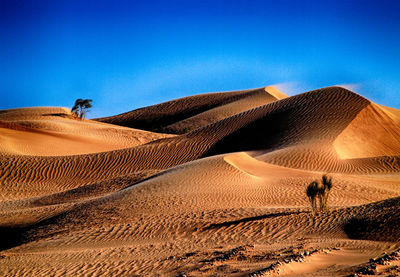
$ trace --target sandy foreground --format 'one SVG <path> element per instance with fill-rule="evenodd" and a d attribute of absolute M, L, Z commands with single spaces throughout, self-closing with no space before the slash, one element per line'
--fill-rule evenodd
<path fill-rule="evenodd" d="M 0 276 L 324 276 L 362 276 L 367 275 L 400 276 L 400 110 L 378 105 L 342 87 L 329 87 L 289 97 L 272 87 L 250 90 L 196 95 L 175 100 L 113 116 L 91 120 L 80 120 L 73 117 L 68 109 L 52 107 L 26 108 L 0 111 Z M 333 178 L 333 185 L 328 201 L 329 211 L 313 213 L 305 191 L 311 181 L 320 179 L 326 173 Z"/>

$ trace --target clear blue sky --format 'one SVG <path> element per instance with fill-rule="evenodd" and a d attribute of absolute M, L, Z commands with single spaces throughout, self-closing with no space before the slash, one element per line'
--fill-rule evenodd
<path fill-rule="evenodd" d="M 250 1 L 223 1 L 219 0 L 205 1 L 184 0 L 180 1 L 149 1 L 55 0 L 43 1 L 0 0 L 0 109 L 31 106 L 62 106 L 71 107 L 76 98 L 90 98 L 94 100 L 94 106 L 89 118 L 116 114 L 137 108 L 184 96 L 207 92 L 246 89 L 285 82 L 289 94 L 337 84 L 357 84 L 356 91 L 379 104 L 400 108 L 400 1 L 331 1 L 327 0 L 311 1 Z"/>

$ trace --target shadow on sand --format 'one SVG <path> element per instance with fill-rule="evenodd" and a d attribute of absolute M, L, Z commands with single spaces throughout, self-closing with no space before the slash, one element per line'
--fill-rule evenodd
<path fill-rule="evenodd" d="M 227 221 L 219 223 L 212 224 L 206 227 L 205 230 L 213 229 L 222 227 L 226 227 L 239 224 L 241 223 L 254 221 L 261 220 L 269 218 L 274 218 L 283 216 L 287 216 L 296 214 L 307 213 L 311 213 L 308 211 L 294 211 L 292 212 L 286 212 L 274 213 L 257 216 L 244 218 L 237 220 L 231 221 Z"/>

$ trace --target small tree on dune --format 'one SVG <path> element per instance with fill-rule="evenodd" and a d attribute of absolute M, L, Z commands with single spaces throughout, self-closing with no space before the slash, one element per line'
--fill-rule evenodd
<path fill-rule="evenodd" d="M 313 212 L 317 210 L 317 202 L 318 186 L 318 182 L 316 181 L 312 181 L 308 186 L 306 190 L 306 193 L 310 201 L 310 203 L 312 207 Z"/>
<path fill-rule="evenodd" d="M 332 187 L 332 178 L 326 175 L 322 175 L 322 181 L 320 184 L 318 181 L 314 181 L 309 184 L 306 190 L 306 193 L 310 201 L 312 208 L 313 212 L 317 212 L 318 211 L 317 200 L 318 198 L 319 206 L 319 210 L 322 211 L 327 210 L 327 202 L 330 191 Z"/>
<path fill-rule="evenodd" d="M 326 210 L 327 208 L 327 202 L 330 191 L 332 187 L 332 178 L 326 175 L 323 175 L 322 178 L 323 194 L 322 194 L 320 199 L 323 199 L 321 200 L 320 200 L 322 204 L 320 206 L 321 210 Z"/>
<path fill-rule="evenodd" d="M 90 99 L 77 99 L 75 102 L 74 106 L 72 107 L 71 112 L 77 116 L 81 119 L 85 117 L 86 114 L 92 106 L 91 102 L 93 101 Z"/>

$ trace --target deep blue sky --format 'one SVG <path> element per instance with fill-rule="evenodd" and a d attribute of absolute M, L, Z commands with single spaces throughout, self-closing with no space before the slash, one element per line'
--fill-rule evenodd
<path fill-rule="evenodd" d="M 207 92 L 246 89 L 285 82 L 284 91 L 291 95 L 304 91 L 337 84 L 357 84 L 355 90 L 364 96 L 380 104 L 400 108 L 400 1 L 325 1 L 250 1 L 190 1 L 142 1 L 60 0 L 40 1 L 0 0 L 0 109 L 30 106 L 62 106 L 71 107 L 76 98 L 90 98 L 94 100 L 94 106 L 89 117 L 112 115 L 141 107 L 184 96 Z"/>

